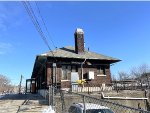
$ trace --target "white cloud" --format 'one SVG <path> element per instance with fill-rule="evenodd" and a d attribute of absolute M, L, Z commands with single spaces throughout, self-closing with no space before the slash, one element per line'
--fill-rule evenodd
<path fill-rule="evenodd" d="M 2 22 L 0 18 L 0 30 L 2 31 L 6 31 L 7 28 L 3 21 Z"/>
<path fill-rule="evenodd" d="M 0 55 L 6 54 L 5 53 L 5 52 L 0 51 Z"/>
<path fill-rule="evenodd" d="M 6 53 L 10 52 L 13 47 L 12 44 L 8 43 L 0 42 L 0 55 L 6 54 Z"/>
<path fill-rule="evenodd" d="M 13 46 L 9 43 L 0 42 L 0 49 L 7 49 L 12 47 Z"/>
<path fill-rule="evenodd" d="M 7 10 L 4 4 L 1 3 L 0 6 L 0 29 L 1 31 L 5 31 L 7 28 L 6 24 L 7 16 Z"/>
<path fill-rule="evenodd" d="M 11 3 L 5 2 L 0 2 L 0 31 L 6 31 L 10 28 L 11 29 L 15 27 L 17 27 L 21 25 L 24 18 L 23 19 L 22 10 L 23 8 L 21 7 L 20 2 L 9 2 Z"/>
<path fill-rule="evenodd" d="M 5 25 L 5 20 L 6 18 L 5 14 L 0 14 L 0 30 L 5 31 L 7 28 L 6 23 Z"/>

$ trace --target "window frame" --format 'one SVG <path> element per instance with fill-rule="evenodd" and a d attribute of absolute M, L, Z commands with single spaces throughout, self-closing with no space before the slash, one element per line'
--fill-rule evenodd
<path fill-rule="evenodd" d="M 105 66 L 98 66 L 97 69 L 97 74 L 98 76 L 102 75 L 106 75 L 106 72 L 105 68 L 106 70 Z"/>
<path fill-rule="evenodd" d="M 69 74 L 71 74 L 71 72 L 78 72 L 78 67 L 75 65 L 62 65 L 61 68 L 61 73 L 62 73 L 61 77 L 61 81 L 68 81 L 69 79 Z M 64 73 L 65 71 L 65 75 Z M 63 67 L 64 67 L 64 68 L 63 69 Z M 74 70 L 76 71 L 73 71 Z"/>

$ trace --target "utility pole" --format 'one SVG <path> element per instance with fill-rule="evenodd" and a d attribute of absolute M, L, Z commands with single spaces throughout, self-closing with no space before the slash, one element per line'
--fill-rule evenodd
<path fill-rule="evenodd" d="M 21 75 L 19 87 L 19 95 L 21 92 L 21 85 L 23 76 Z"/>
<path fill-rule="evenodd" d="M 56 80 L 56 63 L 53 63 L 53 71 L 52 84 L 52 106 L 54 109 L 54 94 L 55 88 L 56 82 L 55 84 Z"/>

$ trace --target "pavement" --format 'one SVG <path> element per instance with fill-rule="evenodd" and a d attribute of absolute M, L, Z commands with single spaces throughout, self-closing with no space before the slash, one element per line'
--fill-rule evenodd
<path fill-rule="evenodd" d="M 43 109 L 46 109 L 48 108 L 48 104 L 47 99 L 46 101 L 43 97 L 38 94 L 8 94 L 6 95 L 1 98 L 0 99 L 0 113 L 41 113 L 45 110 Z"/>

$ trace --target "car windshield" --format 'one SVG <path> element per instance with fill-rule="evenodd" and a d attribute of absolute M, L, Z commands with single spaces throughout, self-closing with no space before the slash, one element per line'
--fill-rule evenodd
<path fill-rule="evenodd" d="M 87 112 L 85 113 L 115 113 L 109 109 L 89 109 L 85 111 Z"/>

